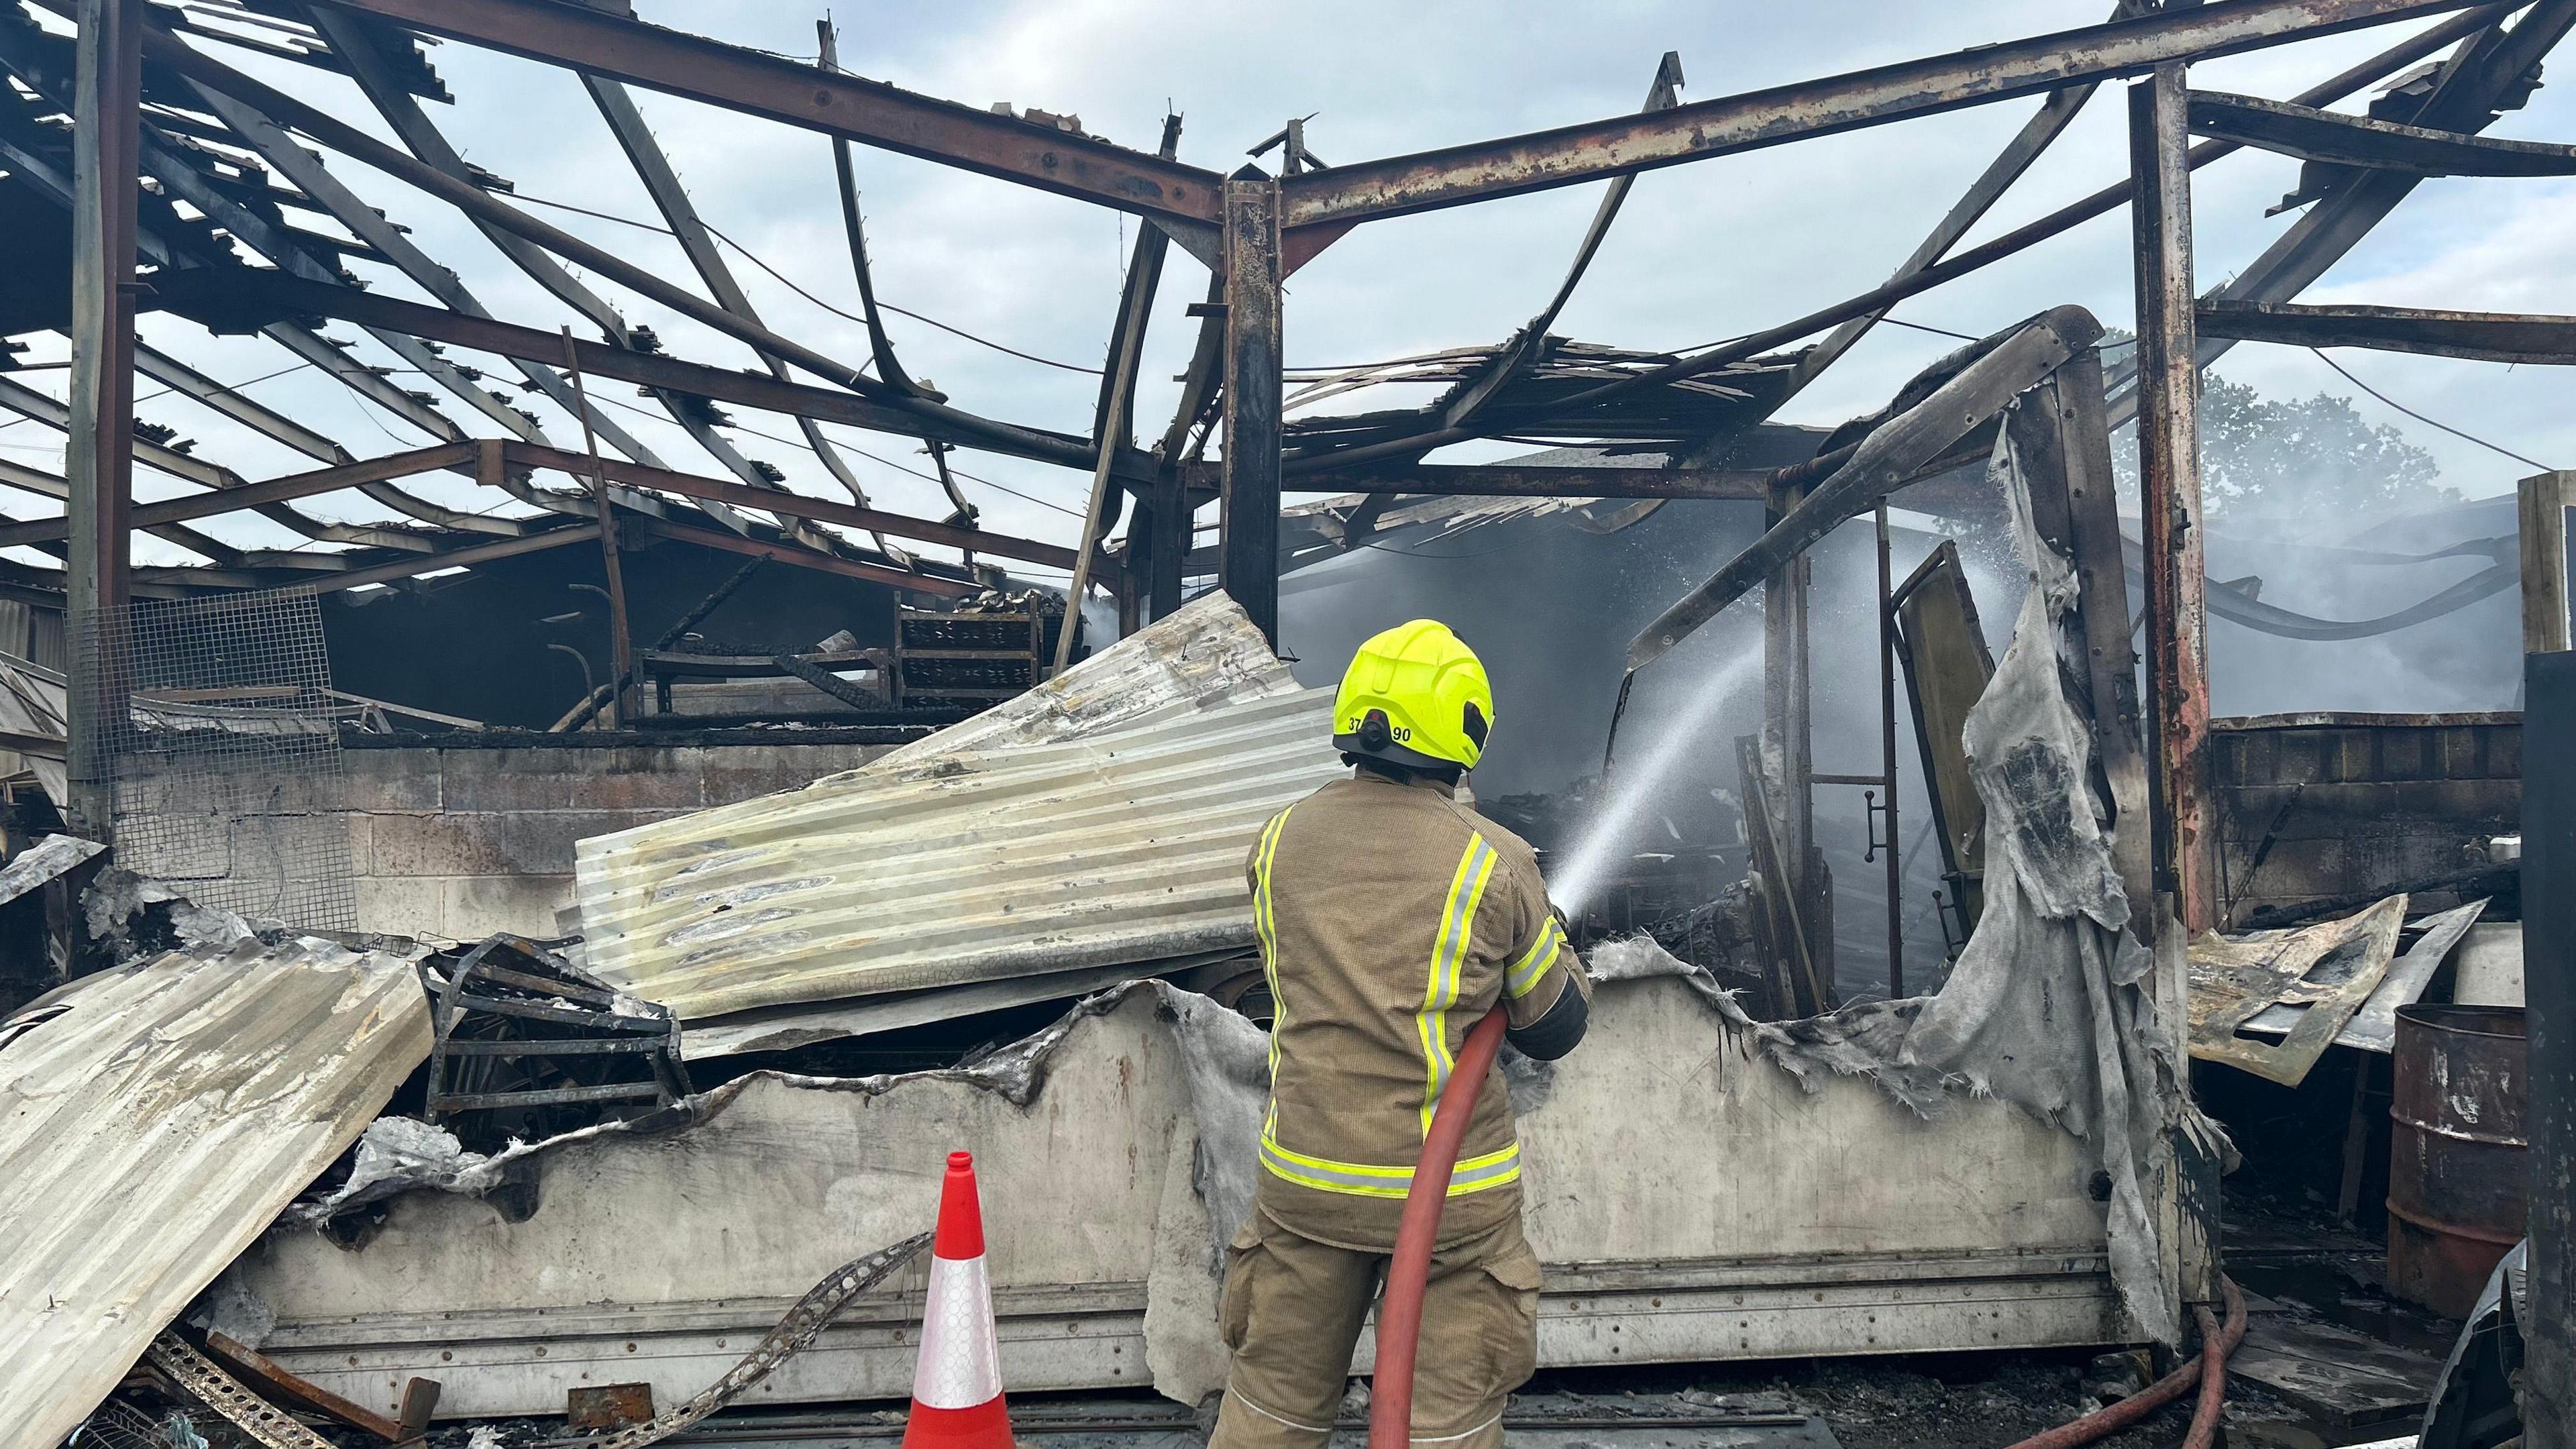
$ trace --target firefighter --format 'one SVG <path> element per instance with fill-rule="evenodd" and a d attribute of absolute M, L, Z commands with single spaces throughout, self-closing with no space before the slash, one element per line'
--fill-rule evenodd
<path fill-rule="evenodd" d="M 1421 619 L 1377 635 L 1361 646 L 1337 692 L 1333 741 L 1353 770 L 1269 820 L 1248 861 L 1259 943 L 1275 1008 L 1255 1207 L 1232 1240 L 1219 1318 L 1233 1361 L 1211 1449 L 1320 1448 L 1332 1429 L 1358 1335 L 1377 1293 L 1432 1114 L 1467 1030 L 1500 1002 L 1509 1013 L 1507 1040 L 1530 1058 L 1554 1059 L 1573 1049 L 1585 1030 L 1589 988 L 1528 845 L 1456 800 L 1460 778 L 1478 762 L 1495 719 L 1490 683 L 1478 657 L 1443 624 Z M 1522 1232 L 1519 1148 L 1499 1069 L 1482 1087 L 1446 1198 L 1423 1308 L 1411 1432 L 1416 1445 L 1499 1446 L 1505 1397 L 1535 1370 L 1539 1263 Z"/>

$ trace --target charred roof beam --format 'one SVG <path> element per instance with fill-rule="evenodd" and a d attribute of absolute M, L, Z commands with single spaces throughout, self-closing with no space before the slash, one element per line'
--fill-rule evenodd
<path fill-rule="evenodd" d="M 2474 360 L 2547 365 L 2576 365 L 2576 317 L 2451 311 L 2360 305 L 2313 306 L 2204 300 L 2196 310 L 2200 336 L 2308 347 L 2354 347 Z"/>
<path fill-rule="evenodd" d="M 1565 402 L 1566 407 L 1602 402 L 1638 387 L 1658 385 L 1716 372 L 1816 333 L 1882 311 L 1900 301 L 1985 268 L 2130 203 L 2134 184 L 2125 178 L 2009 232 L 1903 277 L 1774 327 L 1676 359 L 1664 367 L 1599 387 Z M 2335 103 L 2466 36 L 2473 35 L 2519 7 L 2519 2 L 2484 5 L 2447 19 L 2295 96 L 2297 104 L 2320 106 Z M 2209 141 L 2191 148 L 2188 163 L 2195 170 L 2241 149 L 2233 142 Z"/>
<path fill-rule="evenodd" d="M 314 12 L 317 27 L 349 66 L 361 89 L 417 162 L 481 195 L 489 178 L 465 161 L 392 74 L 368 27 L 357 17 L 322 9 Z M 525 275 L 579 313 L 617 347 L 633 347 L 628 323 L 615 307 L 576 278 L 547 249 L 468 207 L 469 220 Z M 678 400 L 658 393 L 653 395 L 672 419 L 712 456 L 748 483 L 760 477 L 732 443 Z M 739 515 L 721 504 L 701 507 L 719 522 L 740 532 L 746 525 Z"/>
<path fill-rule="evenodd" d="M 1920 401 L 1877 426 L 1853 446 L 1844 461 L 1794 505 L 1764 535 L 1642 630 L 1627 648 L 1627 667 L 1631 673 L 1649 664 L 1841 524 L 1857 517 L 1911 478 L 1922 465 L 1939 456 L 2101 337 L 2101 325 L 2080 307 L 2059 307 L 1994 339 L 1943 362 L 1957 369 Z"/>
<path fill-rule="evenodd" d="M 343 226 L 367 241 L 391 264 L 451 309 L 477 316 L 491 315 L 454 272 L 426 255 L 395 224 L 338 180 L 317 156 L 296 143 L 284 130 L 255 108 L 201 82 L 191 82 L 205 105 Z M 660 458 L 594 405 L 586 405 L 553 369 L 520 359 L 511 359 L 526 382 L 577 418 L 585 411 L 596 434 L 627 456 L 659 466 Z M 551 446 L 540 424 L 511 408 L 507 418 L 487 412 L 521 440 Z"/>
<path fill-rule="evenodd" d="M 917 436 L 1068 467 L 1089 467 L 1093 459 L 1088 441 L 1063 434 L 1018 428 L 1006 444 L 967 431 L 929 423 L 853 394 L 727 369 L 576 340 L 584 374 L 667 388 L 767 411 L 869 430 Z M 360 290 L 266 272 L 220 273 L 202 269 L 170 276 L 163 286 L 164 299 L 180 311 L 218 316 L 227 310 L 330 317 L 399 330 L 446 344 L 510 357 L 560 358 L 561 334 Z M 1134 450 L 1122 450 L 1117 468 L 1121 477 L 1150 478 L 1150 460 Z"/>
<path fill-rule="evenodd" d="M 1217 220 L 1221 175 L 1047 125 L 977 109 L 576 5 L 530 4 L 517 0 L 324 0 L 330 9 L 370 15 L 417 29 L 580 70 L 1136 213 L 1211 228 Z"/>
<path fill-rule="evenodd" d="M 621 83 L 586 73 L 581 79 L 674 236 L 719 306 L 748 322 L 760 323 L 759 315 L 722 256 L 653 133 Z M 862 508 L 868 505 L 866 491 L 839 452 L 811 419 L 796 419 L 811 452 Z M 755 354 L 776 380 L 790 381 L 787 363 L 776 353 L 755 347 Z M 909 563 L 902 551 L 878 535 L 877 547 L 898 564 Z M 755 488 L 775 488 L 767 479 L 735 471 Z M 803 536 L 807 543 L 827 547 L 826 536 L 807 530 Z M 771 511 L 790 530 L 804 527 L 799 519 Z"/>
<path fill-rule="evenodd" d="M 146 35 L 146 53 L 160 62 L 241 99 L 338 151 L 452 203 L 480 221 L 488 221 L 610 278 L 652 300 L 749 345 L 775 352 L 792 364 L 912 418 L 908 426 L 884 429 L 929 437 L 934 426 L 964 437 L 968 445 L 1056 460 L 1056 438 L 1033 429 L 979 417 L 888 386 L 813 349 L 737 317 L 624 258 L 513 208 L 469 182 L 460 180 L 315 108 L 193 51 L 166 35 Z M 1091 445 L 1075 442 L 1067 466 L 1088 468 L 1094 455 Z"/>
<path fill-rule="evenodd" d="M 2088 81 L 2049 92 L 2045 101 L 1889 279 L 1900 283 L 1939 262 L 2030 168 L 2078 116 L 2100 83 Z M 1891 310 L 1883 308 L 1843 323 L 1799 359 L 1790 390 L 1791 398 L 1857 344 Z M 2111 20 L 2115 23 L 2139 13 L 2139 0 L 2119 0 Z"/>
<path fill-rule="evenodd" d="M 2463 8 L 2470 0 L 2220 0 L 2130 19 L 1690 104 L 1646 116 L 1626 116 L 1305 174 L 1283 181 L 1284 226 L 1291 228 L 1369 220 L 1545 189 L 1852 130 L 2142 71 L 2162 62 L 2221 56 L 2405 18 Z"/>
<path fill-rule="evenodd" d="M 2414 173 L 2421 176 L 2546 177 L 2576 174 L 2576 146 L 2486 137 L 2343 114 L 2240 95 L 2194 91 L 2189 101 L 2191 131 L 2311 162 Z"/>
<path fill-rule="evenodd" d="M 2494 123 L 2501 107 L 2519 102 L 2540 62 L 2576 23 L 2576 0 L 2540 0 L 2509 26 L 2501 17 L 2459 45 L 2408 124 L 2472 135 Z M 2294 225 L 2233 279 L 2205 294 L 2204 300 L 2249 303 L 2287 303 L 2326 272 L 2405 199 L 2424 178 L 2406 171 L 2370 170 L 2309 208 Z M 2114 429 L 2135 418 L 2138 397 L 2132 385 L 2113 399 L 2107 419 Z M 2195 361 L 2204 371 L 2234 345 L 2231 338 L 2215 336 L 2198 339 Z M 2134 382 L 2134 364 L 2113 372 L 2114 389 Z"/>

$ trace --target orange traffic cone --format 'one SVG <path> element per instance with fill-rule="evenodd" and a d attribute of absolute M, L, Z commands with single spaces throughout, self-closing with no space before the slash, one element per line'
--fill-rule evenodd
<path fill-rule="evenodd" d="M 1013 1442 L 999 1371 L 997 1333 L 986 1261 L 978 1195 L 971 1153 L 951 1153 L 942 1188 L 912 1405 L 902 1449 L 1011 1449 Z"/>

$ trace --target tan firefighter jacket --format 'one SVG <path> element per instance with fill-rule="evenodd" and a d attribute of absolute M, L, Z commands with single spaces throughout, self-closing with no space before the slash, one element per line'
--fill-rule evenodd
<path fill-rule="evenodd" d="M 1364 1250 L 1389 1250 L 1431 1117 L 1468 1029 L 1502 1001 L 1515 1028 L 1536 1022 L 1566 989 L 1589 990 L 1549 902 L 1533 852 L 1523 841 L 1456 802 L 1449 788 L 1432 781 L 1401 783 L 1363 770 L 1314 792 L 1267 823 L 1248 862 L 1260 947 L 1276 1008 L 1270 1048 L 1271 1095 L 1260 1141 L 1259 1207 L 1283 1227 L 1321 1241 Z M 1520 1154 L 1500 1071 L 1493 1071 L 1481 1091 L 1450 1187 L 1439 1241 L 1450 1244 L 1519 1211 Z"/>

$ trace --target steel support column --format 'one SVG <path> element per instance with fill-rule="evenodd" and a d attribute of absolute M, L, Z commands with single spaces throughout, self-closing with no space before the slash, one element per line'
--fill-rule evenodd
<path fill-rule="evenodd" d="M 66 454 L 70 540 L 66 584 L 67 621 L 75 649 L 68 703 L 68 770 L 72 827 L 105 843 L 112 826 L 111 767 L 102 738 L 127 711 L 122 639 L 132 580 L 129 521 L 133 451 L 133 356 L 142 15 L 141 0 L 80 0 L 76 54 L 70 420 Z"/>
<path fill-rule="evenodd" d="M 1281 322 L 1280 188 L 1277 180 L 1249 168 L 1226 182 L 1223 205 L 1226 277 L 1223 424 L 1222 584 L 1275 647 L 1278 641 L 1278 559 L 1283 393 Z"/>
<path fill-rule="evenodd" d="M 1812 978 L 1820 991 L 1833 991 L 1834 945 L 1829 903 L 1830 877 L 1813 840 L 1812 685 L 1808 609 L 1811 574 L 1811 555 L 1802 549 L 1764 580 L 1763 605 L 1765 774 L 1776 759 L 1780 772 L 1772 779 L 1780 863 L 1788 879 L 1771 884 L 1794 902 L 1794 917 L 1804 937 L 1801 954 L 1812 965 Z M 1807 495 L 1802 485 L 1774 486 L 1766 511 L 1766 525 L 1778 525 Z M 1834 1008 L 1829 998 L 1802 1005 L 1817 1014 Z"/>
<path fill-rule="evenodd" d="M 2149 698 L 2155 736 L 2151 759 L 2154 882 L 2160 904 L 2159 942 L 2171 922 L 2190 935 L 2217 925 L 2206 860 L 2206 776 L 2209 708 L 2201 492 L 2197 453 L 2195 322 L 2184 67 L 2169 62 L 2129 89 L 2131 154 L 2136 194 L 2134 214 L 2139 390 L 2139 430 Z"/>

